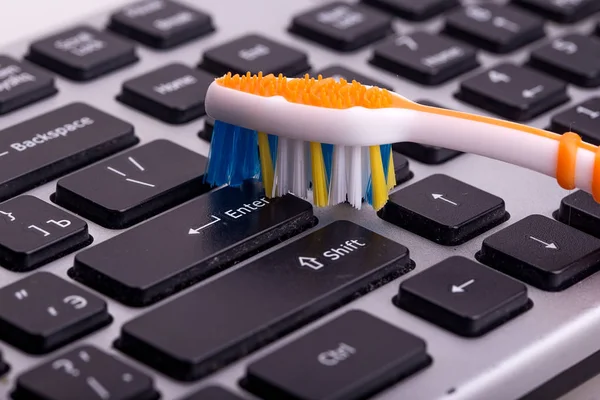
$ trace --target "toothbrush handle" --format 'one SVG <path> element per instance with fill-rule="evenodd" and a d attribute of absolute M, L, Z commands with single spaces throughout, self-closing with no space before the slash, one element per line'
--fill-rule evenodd
<path fill-rule="evenodd" d="M 570 132 L 560 135 L 540 129 L 499 119 L 455 111 L 423 106 L 416 109 L 418 113 L 412 124 L 409 134 L 411 141 L 479 155 L 517 165 L 556 178 L 560 186 L 569 190 L 578 188 L 591 193 L 596 201 L 600 203 L 600 153 L 596 146 L 583 142 L 577 134 Z"/>

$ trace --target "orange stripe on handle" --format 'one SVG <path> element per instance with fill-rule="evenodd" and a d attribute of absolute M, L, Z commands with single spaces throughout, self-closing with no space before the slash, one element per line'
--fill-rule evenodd
<path fill-rule="evenodd" d="M 582 140 L 580 136 L 572 132 L 568 132 L 563 134 L 560 140 L 559 145 L 557 162 L 556 177 L 558 183 L 562 188 L 570 190 L 574 189 L 576 187 L 575 183 L 577 152 Z"/>
<path fill-rule="evenodd" d="M 600 147 L 598 147 L 595 154 L 594 168 L 593 172 L 592 181 L 592 193 L 593 197 L 596 202 L 600 203 Z"/>

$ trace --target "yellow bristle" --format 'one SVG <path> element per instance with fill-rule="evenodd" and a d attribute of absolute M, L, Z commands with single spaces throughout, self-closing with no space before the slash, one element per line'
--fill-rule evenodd
<path fill-rule="evenodd" d="M 273 190 L 274 173 L 274 169 L 271 156 L 270 147 L 267 134 L 263 132 L 258 132 L 258 137 L 259 153 L 262 175 L 263 184 L 267 197 L 271 197 Z"/>
<path fill-rule="evenodd" d="M 375 210 L 379 210 L 387 203 L 388 197 L 388 187 L 384 171 L 380 148 L 380 146 L 369 146 L 370 154 L 371 175 L 372 185 L 372 205 Z"/>
<path fill-rule="evenodd" d="M 313 201 L 317 207 L 325 207 L 328 203 L 328 191 L 326 179 L 326 172 L 322 150 L 321 143 L 310 142 L 310 147 L 311 160 L 312 172 L 313 196 Z"/>
<path fill-rule="evenodd" d="M 392 189 L 396 186 L 396 178 L 394 165 L 393 156 L 392 152 L 390 152 L 389 164 L 388 166 L 387 183 L 388 191 Z"/>

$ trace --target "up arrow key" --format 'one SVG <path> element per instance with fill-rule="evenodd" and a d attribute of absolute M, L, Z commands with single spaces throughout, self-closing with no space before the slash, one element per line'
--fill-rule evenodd
<path fill-rule="evenodd" d="M 320 263 L 317 258 L 307 257 L 299 257 L 298 259 L 300 263 L 301 266 L 305 266 L 315 270 L 318 270 L 325 266 L 323 265 L 325 264 Z"/>

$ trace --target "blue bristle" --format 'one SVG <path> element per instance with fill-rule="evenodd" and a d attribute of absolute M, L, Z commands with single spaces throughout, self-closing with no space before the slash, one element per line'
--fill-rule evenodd
<path fill-rule="evenodd" d="M 271 154 L 273 165 L 276 165 L 277 158 L 278 140 L 278 136 L 273 135 L 269 134 L 268 136 L 269 146 Z"/>
<path fill-rule="evenodd" d="M 326 172 L 327 182 L 327 186 L 331 182 L 332 164 L 333 158 L 333 154 L 334 146 L 330 144 L 321 144 Z"/>
<path fill-rule="evenodd" d="M 229 176 L 228 182 L 230 186 L 240 186 L 244 180 L 258 178 L 260 173 L 260 164 L 258 150 L 258 135 L 256 131 L 234 126 L 233 143 L 233 147 L 227 150 L 232 154 L 232 161 L 228 172 Z"/>
<path fill-rule="evenodd" d="M 230 150 L 233 146 L 234 134 L 235 126 L 218 120 L 215 120 L 209 154 L 207 168 L 204 177 L 205 182 L 213 186 L 220 186 L 228 183 L 229 179 L 228 174 L 233 154 Z"/>

